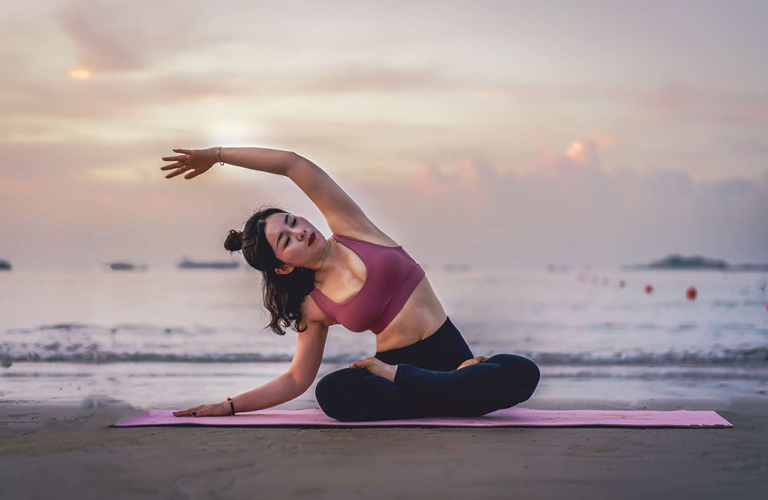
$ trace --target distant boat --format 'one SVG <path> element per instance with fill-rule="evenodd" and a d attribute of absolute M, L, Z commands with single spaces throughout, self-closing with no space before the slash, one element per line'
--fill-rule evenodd
<path fill-rule="evenodd" d="M 12 268 L 11 263 L 5 260 L 0 260 L 0 270 L 6 271 L 10 271 Z"/>
<path fill-rule="evenodd" d="M 183 261 L 178 264 L 178 269 L 202 269 L 204 268 L 209 269 L 233 269 L 239 267 L 239 262 L 235 261 L 204 262 L 194 262 L 185 257 Z"/>
<path fill-rule="evenodd" d="M 564 265 L 549 264 L 547 267 L 548 272 L 554 273 L 556 272 L 560 272 L 565 273 L 570 272 L 570 266 L 563 264 Z"/>
<path fill-rule="evenodd" d="M 146 270 L 147 266 L 145 265 L 137 266 L 131 263 L 125 262 L 113 262 L 109 264 L 109 265 L 112 270 L 117 271 Z"/>
<path fill-rule="evenodd" d="M 444 271 L 449 272 L 458 272 L 469 271 L 472 267 L 468 264 L 445 264 L 443 267 Z"/>

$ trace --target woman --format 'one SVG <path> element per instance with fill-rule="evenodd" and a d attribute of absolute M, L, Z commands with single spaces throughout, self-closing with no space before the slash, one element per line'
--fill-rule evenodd
<path fill-rule="evenodd" d="M 459 331 L 449 319 L 421 267 L 399 245 L 379 229 L 333 179 L 316 164 L 292 152 L 260 148 L 217 148 L 199 150 L 173 149 L 179 155 L 162 158 L 175 163 L 160 168 L 173 171 L 165 177 L 172 178 L 186 172 L 185 179 L 191 179 L 209 170 L 217 162 L 287 176 L 305 193 L 320 210 L 334 234 L 327 240 L 308 220 L 277 208 L 263 208 L 250 216 L 242 232 L 231 230 L 224 243 L 227 251 L 241 250 L 246 261 L 263 274 L 264 303 L 272 315 L 270 326 L 279 336 L 286 333 L 281 327 L 292 326 L 298 333 L 296 352 L 288 371 L 262 386 L 225 401 L 175 412 L 176 416 L 219 416 L 274 407 L 300 396 L 313 384 L 320 366 L 329 327 L 338 323 L 355 332 L 371 331 L 376 334 L 376 355 L 352 363 L 349 367 L 327 374 L 317 384 L 315 393 L 319 405 L 328 416 L 341 421 L 362 421 L 445 416 L 478 416 L 528 400 L 539 383 L 539 368 L 529 359 L 515 355 L 474 356 Z M 413 224 L 424 224 L 415 213 Z"/>

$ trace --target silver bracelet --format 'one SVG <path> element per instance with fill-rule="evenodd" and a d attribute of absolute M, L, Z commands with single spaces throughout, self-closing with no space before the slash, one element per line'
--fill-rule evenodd
<path fill-rule="evenodd" d="M 217 157 L 219 162 L 222 166 L 226 164 L 222 161 L 221 160 L 221 146 L 218 147 Z"/>

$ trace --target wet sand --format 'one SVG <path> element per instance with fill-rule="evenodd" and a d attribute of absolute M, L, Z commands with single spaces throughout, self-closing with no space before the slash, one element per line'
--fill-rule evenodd
<path fill-rule="evenodd" d="M 119 403 L 89 402 L 82 406 L 53 406 L 32 402 L 7 402 L 0 404 L 0 498 L 210 498 L 217 497 L 240 498 L 529 498 L 766 498 L 768 494 L 768 396 L 735 398 L 726 404 L 713 400 L 662 400 L 638 401 L 633 404 L 594 400 L 542 400 L 527 402 L 523 407 L 546 409 L 587 409 L 716 410 L 735 426 L 730 429 L 559 428 L 195 428 L 168 427 L 112 428 L 113 423 L 144 412 Z"/>

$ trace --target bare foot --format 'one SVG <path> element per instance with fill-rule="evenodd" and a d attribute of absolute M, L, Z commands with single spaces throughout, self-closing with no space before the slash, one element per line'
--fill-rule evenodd
<path fill-rule="evenodd" d="M 467 360 L 460 365 L 457 369 L 457 370 L 467 366 L 469 366 L 473 364 L 481 363 L 487 360 L 488 358 L 484 356 L 477 356 L 477 357 Z"/>
<path fill-rule="evenodd" d="M 397 365 L 386 364 L 377 358 L 373 357 L 369 357 L 353 362 L 350 367 L 364 368 L 374 375 L 380 376 L 394 382 L 397 369 Z"/>

